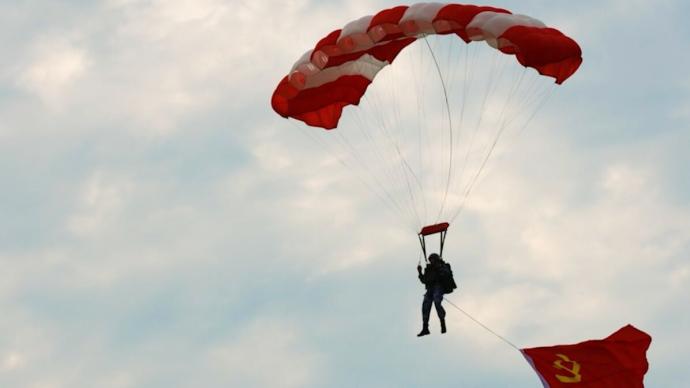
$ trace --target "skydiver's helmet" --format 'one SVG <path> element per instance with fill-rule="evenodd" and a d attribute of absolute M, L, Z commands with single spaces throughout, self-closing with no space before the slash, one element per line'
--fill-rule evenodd
<path fill-rule="evenodd" d="M 441 257 L 437 254 L 435 253 L 433 253 L 429 255 L 428 260 L 430 263 L 434 264 L 442 262 L 442 261 Z"/>

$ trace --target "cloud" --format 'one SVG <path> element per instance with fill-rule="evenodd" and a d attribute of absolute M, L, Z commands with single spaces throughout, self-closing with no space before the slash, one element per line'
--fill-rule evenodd
<path fill-rule="evenodd" d="M 319 372 L 320 360 L 317 353 L 300 349 L 304 341 L 299 338 L 306 333 L 300 333 L 293 324 L 284 325 L 273 319 L 271 322 L 256 322 L 237 334 L 234 340 L 223 341 L 208 353 L 209 364 L 213 366 L 215 372 L 225 384 L 233 386 L 273 386 L 279 381 L 280 386 L 287 387 L 295 387 L 314 386 L 322 377 Z"/>
<path fill-rule="evenodd" d="M 34 44 L 33 52 L 27 64 L 23 65 L 18 81 L 19 86 L 28 92 L 36 95 L 46 104 L 52 108 L 60 108 L 64 99 L 75 90 L 75 85 L 88 69 L 91 59 L 87 51 L 64 38 L 44 38 Z"/>
<path fill-rule="evenodd" d="M 79 214 L 73 216 L 69 223 L 69 227 L 76 235 L 86 235 L 95 233 L 99 233 L 99 229 L 105 226 L 109 218 L 116 217 L 125 204 L 126 199 L 133 188 L 131 183 L 126 178 L 114 177 L 107 177 L 101 172 L 97 172 L 88 181 L 82 191 L 81 196 L 81 207 L 85 210 L 81 210 Z"/>
<path fill-rule="evenodd" d="M 16 352 L 10 352 L 2 358 L 2 362 L 0 362 L 0 369 L 6 372 L 18 369 L 22 367 L 24 363 L 24 360 L 21 354 Z"/>
<path fill-rule="evenodd" d="M 335 27 L 396 2 L 355 3 L 180 1 L 137 2 L 124 0 L 82 8 L 66 5 L 42 27 L 9 22 L 7 36 L 27 36 L 27 45 L 9 44 L 2 76 L 6 91 L 0 95 L 3 203 L 0 285 L 1 330 L 12 335 L 0 347 L 0 386 L 63 387 L 277 386 L 398 386 L 431 378 L 419 369 L 436 367 L 435 386 L 455 384 L 459 369 L 466 385 L 529 386 L 537 381 L 520 355 L 448 306 L 452 327 L 447 336 L 417 341 L 421 287 L 413 274 L 420 252 L 414 231 L 388 210 L 355 174 L 294 126 L 275 116 L 267 102 L 274 86 L 300 54 Z M 644 62 L 629 61 L 624 44 L 651 36 L 621 17 L 623 3 L 591 4 L 540 10 L 555 17 L 538 17 L 581 38 L 587 65 L 556 95 L 524 134 L 504 139 L 448 237 L 446 251 L 462 286 L 449 298 L 517 345 L 534 346 L 604 337 L 620 324 L 631 322 L 653 334 L 649 385 L 682 386 L 686 343 L 688 259 L 690 235 L 684 132 L 670 122 L 682 119 L 684 95 L 657 86 L 672 84 L 673 72 L 643 73 Z M 651 11 L 629 8 L 635 21 Z M 668 17 L 666 28 L 682 25 L 682 20 Z M 638 82 L 629 82 L 628 73 L 645 74 Z M 601 14 L 591 20 L 583 7 Z M 609 29 L 637 35 L 616 36 Z M 404 109 L 416 110 L 414 99 Z"/>

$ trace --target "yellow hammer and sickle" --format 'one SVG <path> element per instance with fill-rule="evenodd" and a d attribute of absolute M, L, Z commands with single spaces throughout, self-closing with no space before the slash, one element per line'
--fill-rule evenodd
<path fill-rule="evenodd" d="M 557 360 L 553 363 L 554 368 L 564 370 L 573 375 L 571 376 L 565 376 L 557 374 L 555 375 L 558 380 L 563 383 L 577 383 L 581 381 L 580 368 L 580 364 L 575 361 L 570 360 L 566 355 L 560 354 L 555 355 L 561 359 Z M 562 361 L 569 362 L 573 363 L 572 369 L 567 367 L 563 365 Z"/>

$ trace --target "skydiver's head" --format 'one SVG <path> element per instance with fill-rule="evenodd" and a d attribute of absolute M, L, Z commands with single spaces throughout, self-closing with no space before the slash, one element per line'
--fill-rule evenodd
<path fill-rule="evenodd" d="M 434 253 L 431 253 L 428 258 L 429 262 L 434 264 L 440 262 L 441 260 L 440 256 L 438 254 Z"/>

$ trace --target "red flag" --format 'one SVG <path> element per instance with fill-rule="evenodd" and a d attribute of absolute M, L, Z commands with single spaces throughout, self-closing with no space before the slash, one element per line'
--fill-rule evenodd
<path fill-rule="evenodd" d="M 648 363 L 646 357 L 646 352 L 651 343 L 651 336 L 644 332 L 637 329 L 631 325 L 627 325 L 603 340 L 589 340 L 577 344 L 521 349 L 522 353 L 538 374 L 545 388 L 557 388 L 561 387 L 570 388 L 614 388 L 621 387 L 629 388 L 644 387 L 643 378 L 648 369 Z"/>

